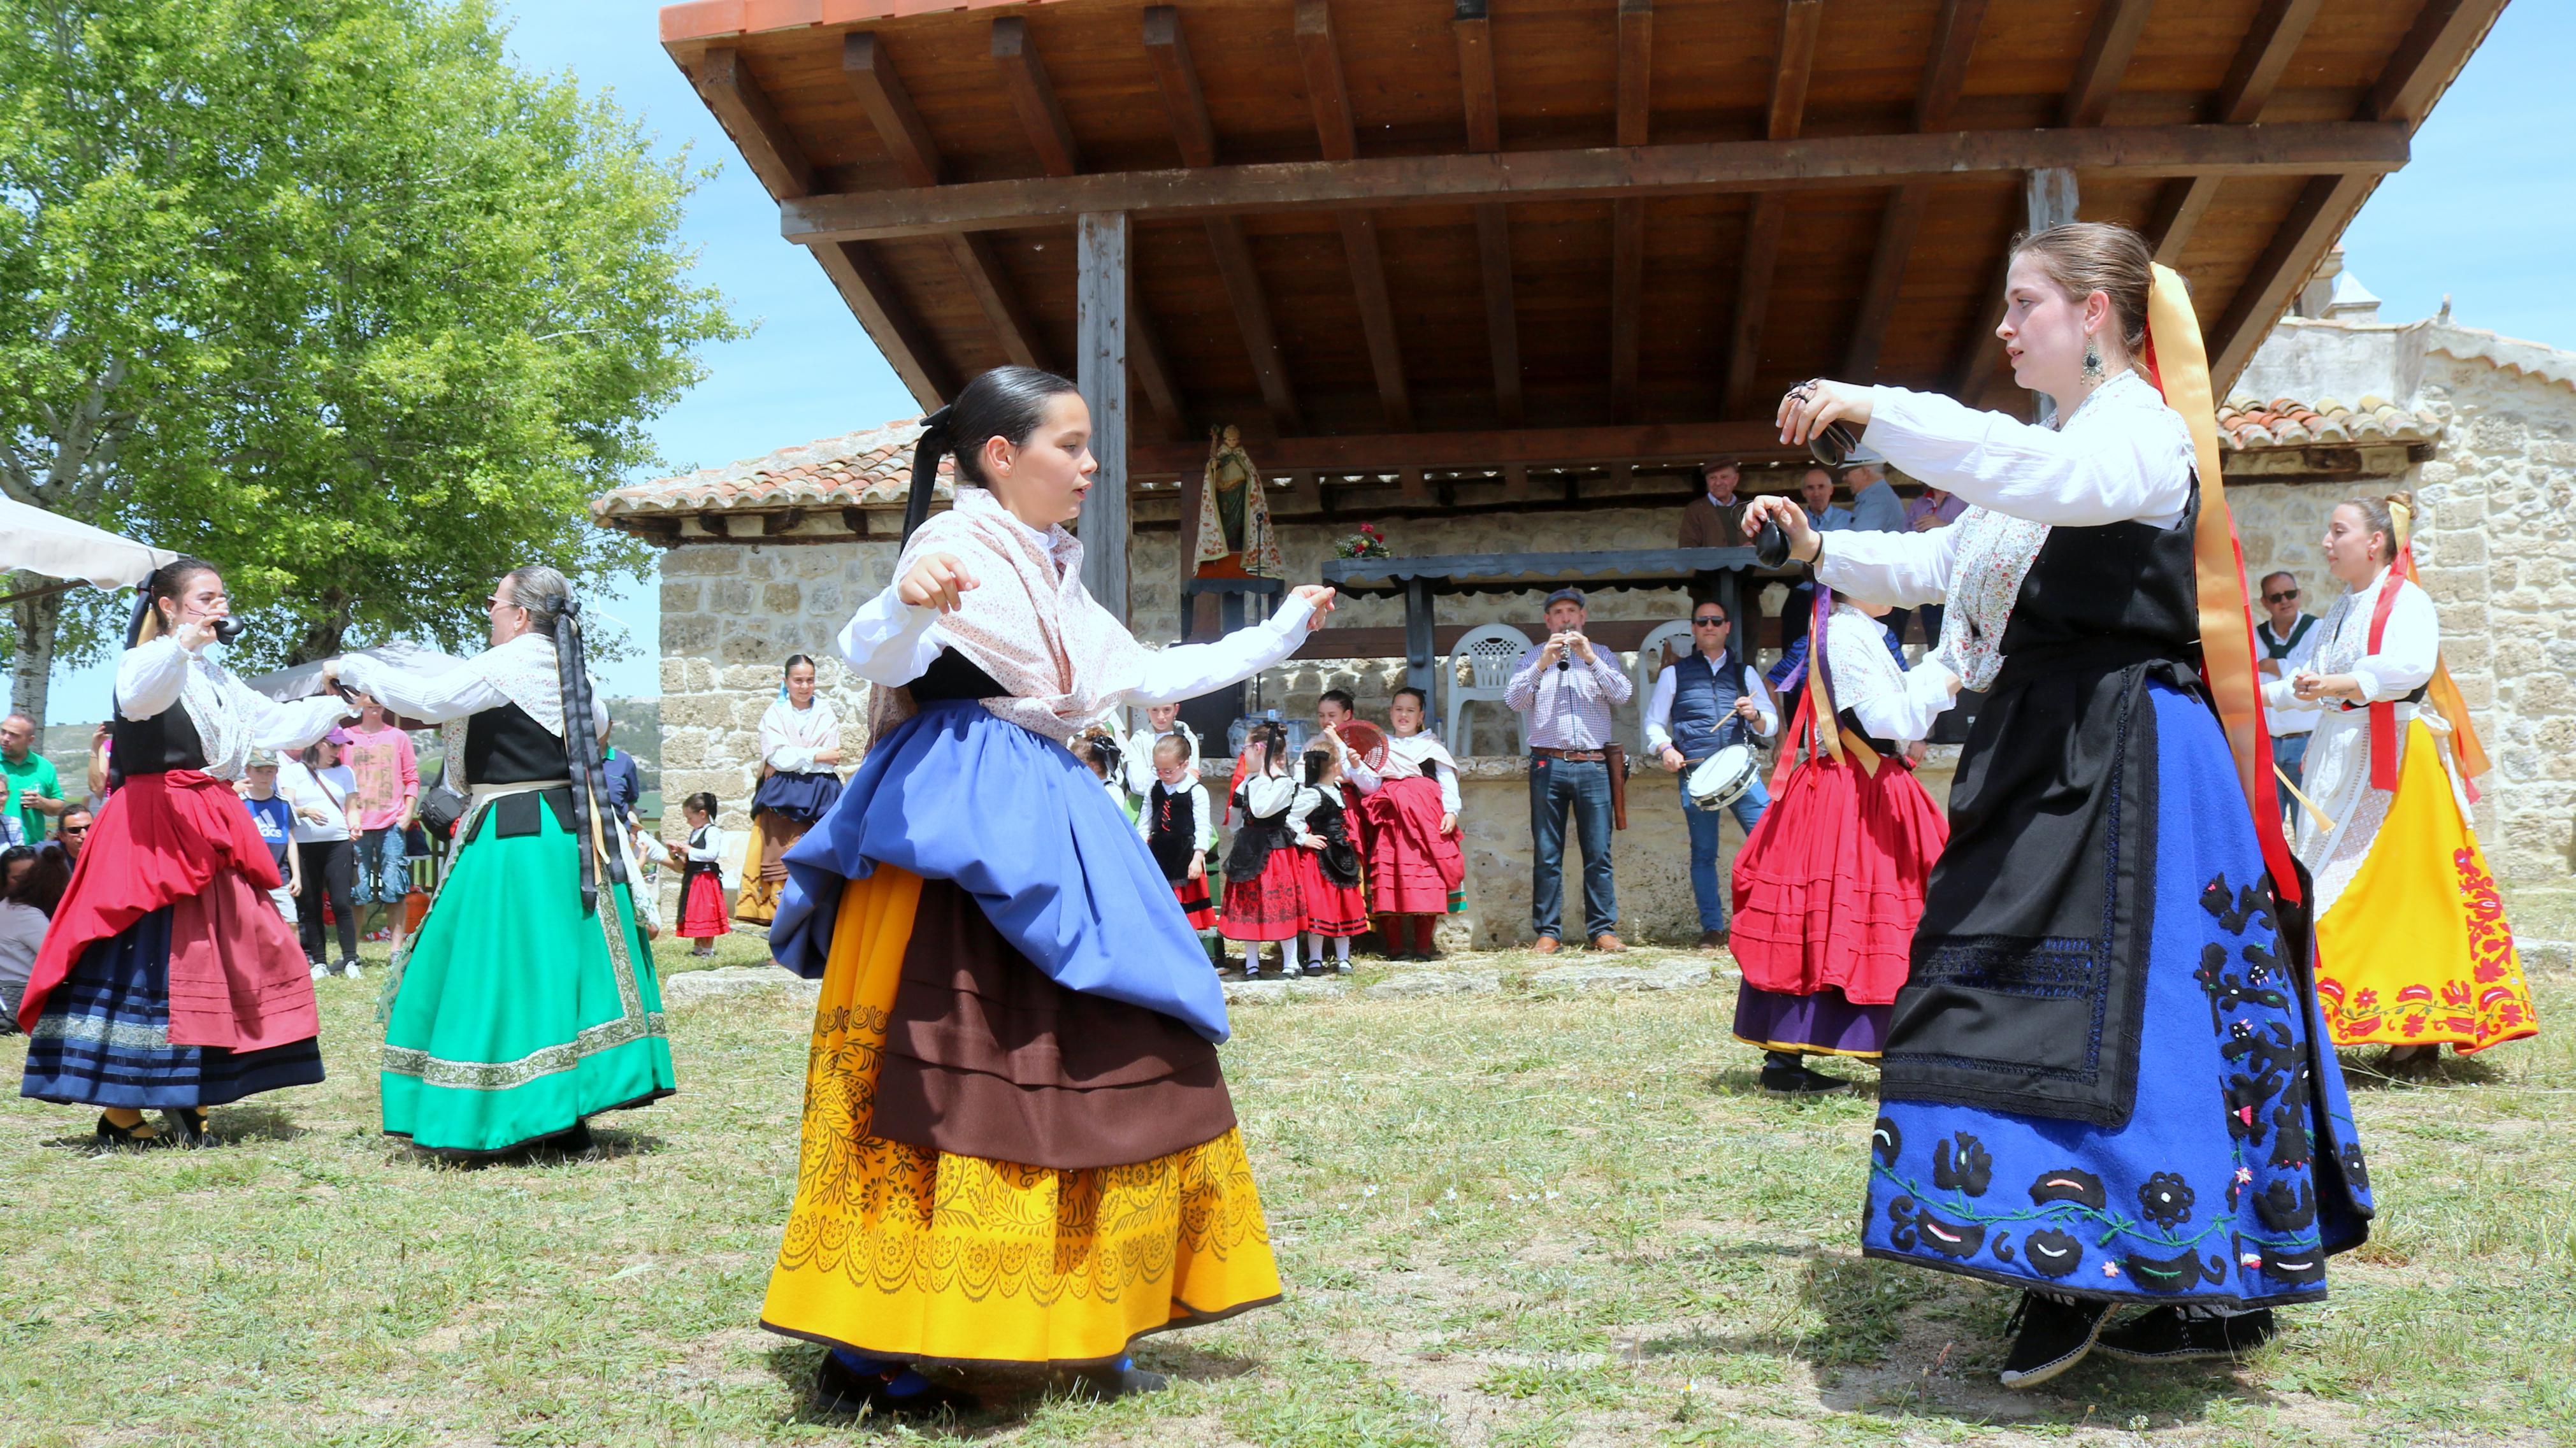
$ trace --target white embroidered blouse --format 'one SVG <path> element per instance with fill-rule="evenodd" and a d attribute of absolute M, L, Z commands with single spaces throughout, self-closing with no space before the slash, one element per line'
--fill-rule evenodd
<path fill-rule="evenodd" d="M 1902 671 L 1885 646 L 1885 625 L 1852 603 L 1839 601 L 1827 618 L 1827 658 L 1836 706 L 1851 710 L 1869 734 L 1903 744 L 1925 739 L 1936 717 L 1952 704 L 1951 677 L 1936 665 Z"/>
<path fill-rule="evenodd" d="M 776 699 L 768 706 L 759 723 L 759 741 L 764 762 L 780 773 L 808 773 L 824 768 L 815 762 L 816 753 L 841 748 L 841 728 L 836 712 L 817 696 L 801 711 L 787 698 Z"/>
<path fill-rule="evenodd" d="M 1897 606 L 1948 603 L 1940 645 L 1917 669 L 1944 669 L 1972 690 L 1990 685 L 2001 667 L 2000 642 L 2028 570 L 2052 526 L 2098 526 L 2130 520 L 2165 529 L 2180 523 L 2189 504 L 2196 459 L 2188 427 L 2151 383 L 2133 369 L 2098 388 L 2057 429 L 2022 423 L 2001 413 L 1979 412 L 1946 397 L 1884 386 L 1872 388 L 1872 418 L 1863 440 L 1911 477 L 1964 498 L 1973 506 L 1952 526 L 1923 533 L 1839 532 L 1826 535 L 1816 573 L 1828 586 L 1855 597 Z"/>
<path fill-rule="evenodd" d="M 2306 668 L 2318 674 L 2352 674 L 2369 702 L 2398 700 L 2430 681 L 2438 662 L 2440 635 L 2438 613 L 2430 597 L 2412 581 L 2391 578 L 2391 570 L 2383 566 L 2370 585 L 2338 597 L 2314 632 L 2318 644 Z M 2291 678 L 2265 682 L 2264 701 L 2268 708 L 2285 713 L 2345 712 L 2343 701 L 2303 701 L 2296 697 Z M 2397 589 L 2379 651 L 2371 653 L 2368 644 L 2371 620 L 2383 589 Z"/>
<path fill-rule="evenodd" d="M 118 710 L 129 720 L 146 720 L 178 705 L 185 708 L 206 756 L 205 773 L 224 779 L 241 779 L 253 748 L 300 749 L 318 740 L 352 709 L 334 694 L 282 704 L 258 694 L 220 664 L 181 647 L 175 636 L 165 635 L 125 651 L 119 659 L 114 688 Z"/>

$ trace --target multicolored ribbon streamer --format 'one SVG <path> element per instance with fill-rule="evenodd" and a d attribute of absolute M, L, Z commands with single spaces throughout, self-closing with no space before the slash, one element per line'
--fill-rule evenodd
<path fill-rule="evenodd" d="M 2473 803 L 2482 798 L 2473 780 L 2493 766 L 2474 730 L 2465 701 L 2444 662 L 2437 658 L 2435 672 L 2426 687 L 2426 701 L 2450 726 L 2454 758 L 2468 796 Z M 2411 554 L 2412 511 L 2405 502 L 2392 498 L 2389 503 L 2394 532 L 2390 577 L 2375 602 L 2367 649 L 2373 655 L 2381 650 L 2385 627 L 2402 579 L 2422 585 Z M 2369 705 L 2373 788 L 2394 790 L 2398 784 L 2399 764 L 2393 702 L 2376 702 Z"/>

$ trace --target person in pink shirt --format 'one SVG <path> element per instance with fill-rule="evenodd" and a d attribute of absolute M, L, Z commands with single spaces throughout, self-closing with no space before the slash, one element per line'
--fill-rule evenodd
<path fill-rule="evenodd" d="M 406 920 L 402 905 L 411 890 L 405 836 L 417 809 L 420 790 L 416 750 L 410 737 L 388 721 L 382 704 L 360 695 L 361 716 L 342 758 L 356 779 L 355 800 L 362 832 L 358 842 L 356 896 L 360 927 L 369 941 L 394 940 Z M 371 908 L 380 915 L 374 929 L 366 929 Z"/>

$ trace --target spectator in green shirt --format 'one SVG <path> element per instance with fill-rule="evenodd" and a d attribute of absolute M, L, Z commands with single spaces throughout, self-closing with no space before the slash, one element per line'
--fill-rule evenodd
<path fill-rule="evenodd" d="M 8 776 L 28 844 L 39 844 L 46 838 L 46 818 L 60 815 L 65 808 L 55 766 L 34 749 L 38 730 L 30 717 L 14 713 L 0 720 L 0 772 Z"/>

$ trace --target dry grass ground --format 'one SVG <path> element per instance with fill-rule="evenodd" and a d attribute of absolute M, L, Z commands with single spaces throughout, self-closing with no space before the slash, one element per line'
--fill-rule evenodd
<path fill-rule="evenodd" d="M 2385 1212 L 2375 1241 L 2338 1263 L 2332 1303 L 2288 1316 L 2284 1337 L 2241 1367 L 2141 1370 L 2098 1361 L 2030 1396 L 1992 1387 L 2007 1294 L 1960 1280 L 1862 1262 L 1852 1244 L 1870 1107 L 1863 1098 L 1788 1107 L 1754 1093 L 1750 1054 L 1727 1037 L 1731 989 L 1551 998 L 1526 989 L 1531 961 L 1497 955 L 1502 993 L 1395 1001 L 1352 998 L 1240 1009 L 1227 1061 L 1292 1296 L 1282 1307 L 1151 1344 L 1141 1357 L 1179 1380 L 1170 1394 L 1106 1407 L 1043 1399 L 894 1437 L 1032 1444 L 1742 1444 L 2136 1442 L 2183 1444 L 2576 1442 L 2576 1172 L 2566 1120 L 2576 1109 L 2576 978 L 2536 979 L 2545 1035 L 2415 1086 L 2353 1076 Z M 86 1113 L 18 1100 L 14 1051 L 0 1087 L 0 1445 L 778 1444 L 884 1438 L 881 1428 L 813 1416 L 802 1396 L 818 1350 L 763 1334 L 754 1318 L 792 1183 L 807 1014 L 789 989 L 717 997 L 674 1010 L 682 1095 L 607 1125 L 605 1159 L 460 1170 L 433 1166 L 377 1134 L 371 980 L 323 985 L 330 1083 L 216 1112 L 219 1150 L 94 1155 Z M 2526 935 L 2576 935 L 2576 896 L 2521 893 L 2513 902 Z"/>

